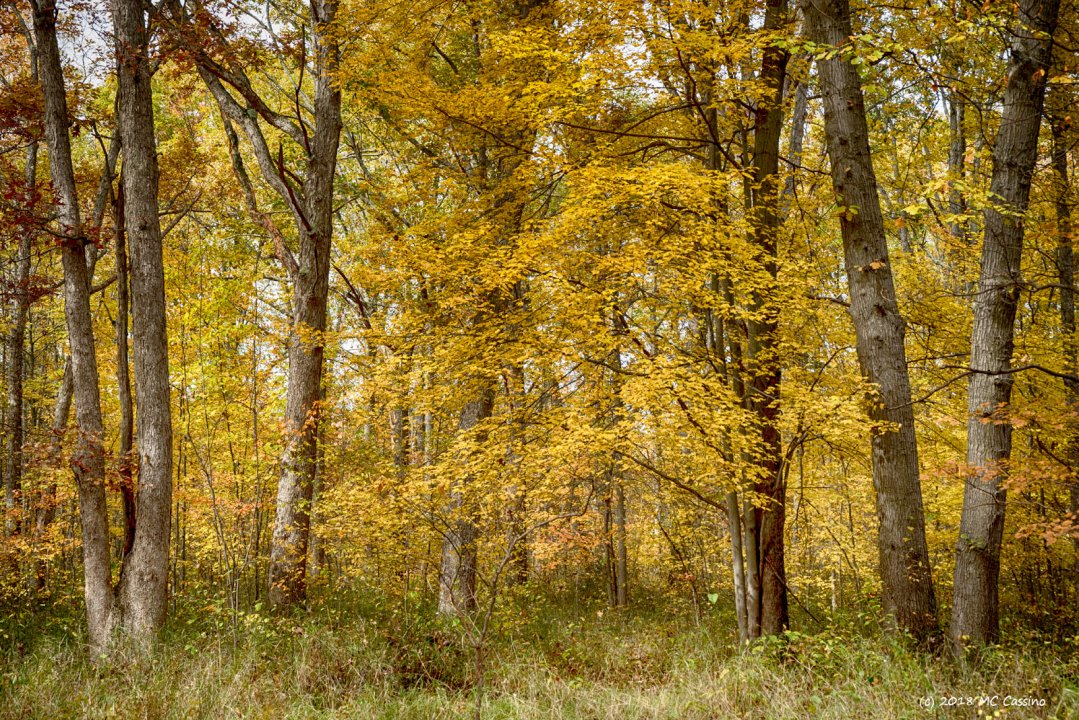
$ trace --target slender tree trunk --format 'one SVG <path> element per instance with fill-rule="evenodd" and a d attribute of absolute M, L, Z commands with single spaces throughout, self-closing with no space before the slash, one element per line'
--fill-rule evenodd
<path fill-rule="evenodd" d="M 743 552 L 742 530 L 738 496 L 737 492 L 732 491 L 727 494 L 727 505 L 728 521 L 732 550 L 732 572 L 735 597 L 735 609 L 740 643 L 744 644 L 750 639 L 747 612 L 747 595 L 746 576 Z"/>
<path fill-rule="evenodd" d="M 794 169 L 786 180 L 783 191 L 783 212 L 789 211 L 791 199 L 797 194 L 799 173 L 797 171 L 802 161 L 806 122 L 808 113 L 809 83 L 808 79 L 795 82 L 794 99 L 791 121 L 791 126 L 787 154 L 787 160 Z"/>
<path fill-rule="evenodd" d="M 21 522 L 17 516 L 18 497 L 21 492 L 24 434 L 23 407 L 25 355 L 25 335 L 30 304 L 29 281 L 31 268 L 32 232 L 24 231 L 20 238 L 16 266 L 15 287 L 11 304 L 12 317 L 7 339 L 6 361 L 7 393 L 7 416 L 8 420 L 4 480 L 5 505 L 8 515 L 5 531 L 9 536 L 21 532 Z M 27 148 L 25 178 L 27 189 L 35 188 L 37 178 L 38 142 L 34 141 Z"/>
<path fill-rule="evenodd" d="M 81 221 L 71 156 L 68 109 L 56 30 L 56 9 L 54 0 L 36 0 L 33 4 L 35 34 L 40 55 L 39 73 L 45 104 L 45 134 L 49 149 L 50 175 L 58 197 L 64 283 L 65 313 L 71 357 L 73 390 L 79 438 L 71 462 L 78 488 L 83 553 L 84 585 L 90 645 L 96 652 L 105 648 L 113 623 L 113 599 L 104 472 L 103 429 L 90 304 L 90 284 L 86 256 L 87 239 Z"/>
<path fill-rule="evenodd" d="M 1066 373 L 1079 374 L 1079 350 L 1076 340 L 1074 257 L 1073 250 L 1070 177 L 1066 131 L 1069 124 L 1065 115 L 1070 106 L 1070 98 L 1066 96 L 1058 101 L 1050 114 L 1052 137 L 1052 165 L 1057 178 L 1056 205 L 1057 229 L 1057 262 L 1060 291 L 1059 308 Z M 1069 421 L 1066 454 L 1069 472 L 1070 513 L 1079 520 L 1079 380 L 1065 380 L 1066 403 L 1072 415 Z M 1072 536 L 1074 555 L 1072 572 L 1075 589 L 1079 593 L 1079 536 Z M 1059 89 L 1054 95 L 1065 95 Z"/>
<path fill-rule="evenodd" d="M 782 442 L 778 426 L 781 376 L 778 354 L 779 307 L 763 293 L 754 293 L 752 314 L 748 324 L 748 400 L 760 423 L 761 456 L 755 490 L 765 502 L 759 510 L 759 557 L 761 577 L 761 631 L 768 634 L 779 634 L 789 626 L 784 540 L 786 501 L 785 473 L 782 468 Z M 756 110 L 753 147 L 754 187 L 751 220 L 759 261 L 774 285 L 778 278 L 778 234 L 782 222 L 779 212 L 779 185 L 778 160 L 783 118 L 783 94 L 788 53 L 773 45 L 765 49 L 759 79 L 768 91 Z M 787 21 L 787 0 L 768 0 L 764 22 L 765 30 L 779 30 Z"/>
<path fill-rule="evenodd" d="M 54 408 L 54 417 L 52 425 L 52 441 L 50 451 L 50 463 L 54 468 L 62 465 L 63 441 L 69 418 L 73 395 L 73 374 L 71 361 L 69 356 L 65 361 L 63 378 L 57 392 Z M 38 547 L 44 539 L 49 526 L 55 518 L 57 485 L 54 474 L 50 474 L 48 484 L 43 494 L 35 500 L 34 543 Z M 40 593 L 46 589 L 47 565 L 45 561 L 39 558 L 36 562 L 35 572 L 31 578 L 31 590 Z"/>
<path fill-rule="evenodd" d="M 508 490 L 507 531 L 507 544 L 510 554 L 506 583 L 521 584 L 527 582 L 529 575 L 529 544 L 526 526 L 528 494 L 520 472 L 521 456 L 516 447 L 526 442 L 528 423 L 524 416 L 526 401 L 526 385 L 524 367 L 519 363 L 512 363 L 508 370 L 510 385 L 507 392 L 513 424 L 510 445 L 507 451 L 506 467 L 509 474 L 514 476 L 515 482 Z M 525 299 L 523 284 L 519 282 L 515 288 L 515 298 L 519 301 Z M 517 334 L 517 327 L 513 325 L 513 333 Z"/>
<path fill-rule="evenodd" d="M 341 93 L 334 76 L 339 58 L 338 42 L 333 26 L 338 5 L 335 0 L 313 0 L 309 3 L 314 62 L 313 128 L 304 117 L 284 124 L 289 137 L 302 151 L 307 166 L 301 183 L 293 173 L 279 167 L 259 124 L 260 120 L 282 127 L 282 121 L 255 94 L 243 69 L 233 65 L 226 71 L 197 43 L 188 45 L 199 66 L 199 72 L 225 118 L 232 148 L 234 168 L 246 197 L 249 213 L 273 237 L 276 253 L 289 273 L 292 289 L 285 423 L 287 434 L 282 452 L 268 575 L 268 599 L 273 607 L 288 607 L 306 600 L 306 573 L 313 487 L 318 455 L 319 393 L 322 381 L 333 220 L 333 189 L 341 127 Z M 295 258 L 269 217 L 257 209 L 255 195 L 232 137 L 231 123 L 239 124 L 252 148 L 264 180 L 290 208 L 296 226 L 299 251 Z M 178 1 L 167 2 L 177 26 L 176 37 L 181 43 L 200 36 Z M 232 84 L 233 92 L 226 87 L 222 78 Z"/>
<path fill-rule="evenodd" d="M 628 579 L 625 493 L 622 474 L 619 467 L 615 465 L 612 469 L 612 517 L 613 531 L 615 607 L 625 607 L 628 603 L 628 590 L 627 583 Z"/>
<path fill-rule="evenodd" d="M 949 121 L 949 146 L 948 169 L 953 183 L 964 179 L 967 144 L 965 129 L 965 117 L 966 101 L 954 88 L 949 94 L 947 101 Z M 963 193 L 960 188 L 952 186 L 949 190 L 949 213 L 956 217 L 966 212 L 966 205 Z M 949 230 L 954 237 L 963 241 L 967 240 L 966 222 L 954 217 L 948 222 Z"/>
<path fill-rule="evenodd" d="M 747 605 L 748 588 L 744 556 L 741 506 L 737 489 L 731 491 L 726 495 L 727 516 L 732 556 L 732 577 L 734 589 L 734 601 L 740 644 L 744 644 L 750 639 L 748 622 Z M 720 315 L 710 310 L 706 310 L 703 319 L 704 331 L 702 344 L 715 362 L 725 382 L 733 387 L 735 373 L 727 360 L 726 339 L 726 324 Z M 733 457 L 729 435 L 724 435 L 724 452 L 728 461 Z M 710 278 L 710 289 L 718 294 L 722 286 L 717 276 Z"/>
<path fill-rule="evenodd" d="M 124 224 L 123 193 L 122 187 L 114 198 L 113 209 L 116 278 L 117 292 L 116 340 L 117 352 L 117 385 L 121 415 L 119 441 L 119 484 L 122 500 L 124 523 L 124 533 L 122 557 L 126 557 L 133 549 L 136 524 L 136 507 L 133 474 L 134 459 L 132 454 L 134 429 L 133 408 L 128 356 L 129 308 L 129 292 L 128 265 Z"/>
<path fill-rule="evenodd" d="M 306 597 L 305 565 L 309 536 L 312 489 L 318 451 L 319 391 L 322 381 L 328 291 L 332 232 L 332 206 L 337 147 L 341 127 L 340 110 L 341 92 L 333 88 L 329 74 L 332 65 L 325 68 L 316 83 L 316 114 L 320 120 L 316 130 L 304 193 L 310 231 L 301 227 L 300 253 L 294 278 L 286 410 L 286 424 L 289 434 L 282 457 L 270 563 L 270 602 L 277 607 L 303 602 Z"/>
<path fill-rule="evenodd" d="M 999 611 L 998 588 L 1006 499 L 1003 483 L 1011 453 L 1012 428 L 1008 415 L 1012 389 L 1011 360 L 1014 344 L 1014 325 L 1022 280 L 1020 272 L 1023 237 L 1023 218 L 1028 207 L 1031 179 L 1038 153 L 1038 138 L 1054 33 L 1059 11 L 1059 0 L 1020 0 L 1019 21 L 1013 31 L 1001 122 L 994 146 L 989 205 L 984 214 L 984 238 L 978 289 L 975 300 L 970 363 L 973 372 L 968 393 L 968 465 L 956 558 L 951 634 L 956 647 L 993 643 L 999 639 Z"/>
<path fill-rule="evenodd" d="M 609 544 L 611 579 L 610 603 L 612 607 L 625 607 L 628 603 L 627 575 L 628 573 L 627 560 L 626 508 L 623 472 L 616 458 L 612 458 L 607 470 L 607 479 L 610 515 Z M 622 355 L 617 346 L 611 354 L 611 364 L 614 371 L 612 381 L 614 423 L 620 423 L 623 418 L 624 410 L 621 398 L 621 387 Z"/>
<path fill-rule="evenodd" d="M 874 173 L 871 160 L 868 129 L 858 69 L 841 53 L 818 61 L 820 87 L 824 102 L 825 128 L 834 190 L 840 209 L 840 221 L 858 356 L 863 375 L 878 388 L 877 397 L 870 399 L 869 415 L 877 426 L 872 433 L 873 475 L 879 523 L 878 549 L 885 610 L 920 642 L 929 642 L 938 632 L 938 619 L 927 548 L 911 393 L 904 346 L 905 324 L 898 307 Z M 849 0 L 811 0 L 803 5 L 809 35 L 817 42 L 836 48 L 849 44 L 852 34 Z"/>
<path fill-rule="evenodd" d="M 124 148 L 123 187 L 125 229 L 130 246 L 130 288 L 132 297 L 135 398 L 138 409 L 137 422 L 139 475 L 134 546 L 125 560 L 118 590 L 124 626 L 137 637 L 148 638 L 161 627 L 166 617 L 172 501 L 172 432 L 164 280 L 158 197 L 158 170 L 153 107 L 146 7 L 141 0 L 112 0 L 117 56 L 119 130 Z"/>
<path fill-rule="evenodd" d="M 443 615 L 461 615 L 471 613 L 476 608 L 476 587 L 478 530 L 461 488 L 451 489 L 451 500 L 448 508 L 450 521 L 443 539 L 438 612 Z M 477 445 L 482 444 L 487 435 L 476 427 L 492 415 L 494 403 L 494 393 L 488 390 L 466 404 L 460 414 L 458 429 L 461 434 L 475 432 Z M 464 485 L 469 485 L 466 478 Z"/>

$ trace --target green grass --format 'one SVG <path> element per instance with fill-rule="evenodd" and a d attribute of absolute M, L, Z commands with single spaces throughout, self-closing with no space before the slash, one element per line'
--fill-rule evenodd
<path fill-rule="evenodd" d="M 739 650 L 726 614 L 711 608 L 699 627 L 689 617 L 643 608 L 614 613 L 596 605 L 566 607 L 522 595 L 505 606 L 487 652 L 482 717 L 581 720 L 748 718 L 972 718 L 981 716 L 1079 718 L 1079 665 L 1074 640 L 1017 639 L 988 653 L 978 666 L 962 667 L 915 652 L 899 639 L 885 637 L 865 618 L 846 619 L 814 634 L 791 633 Z M 475 717 L 474 654 L 457 626 L 431 620 L 430 607 L 356 602 L 338 597 L 303 615 L 280 619 L 257 613 L 231 615 L 211 599 L 185 598 L 153 650 L 122 648 L 97 663 L 87 657 L 74 617 L 47 608 L 0 618 L 0 718 L 384 718 L 425 720 Z M 998 706 L 924 709 L 921 697 L 998 695 Z M 1003 708 L 1007 696 L 1044 698 L 1045 708 Z"/>

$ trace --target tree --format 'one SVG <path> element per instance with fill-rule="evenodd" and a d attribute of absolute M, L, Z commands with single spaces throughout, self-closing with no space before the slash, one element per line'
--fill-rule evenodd
<path fill-rule="evenodd" d="M 1012 31 L 1000 126 L 994 143 L 990 201 L 984 212 L 984 232 L 978 288 L 974 304 L 970 365 L 972 375 L 968 392 L 967 466 L 955 569 L 951 637 L 957 647 L 993 643 L 999 639 L 999 576 L 1006 503 L 1005 480 L 1012 448 L 1012 425 L 1009 415 L 1013 383 L 1012 364 L 1016 314 L 1022 285 L 1021 266 L 1025 214 L 1028 206 L 1034 167 L 1038 156 L 1038 138 L 1060 0 L 1024 0 L 1019 3 L 1019 20 Z"/>
<path fill-rule="evenodd" d="M 145 6 L 138 0 L 114 0 L 112 5 L 117 56 L 119 130 L 124 154 L 123 166 L 124 226 L 130 247 L 130 277 L 134 333 L 132 339 L 136 403 L 139 471 L 134 544 L 121 576 L 118 591 L 125 626 L 135 634 L 146 637 L 161 627 L 166 616 L 172 500 L 172 432 L 162 244 L 158 197 L 158 167 L 151 80 L 152 64 L 149 52 L 149 27 Z"/>
<path fill-rule="evenodd" d="M 803 5 L 808 35 L 827 51 L 816 60 L 825 114 L 825 134 L 843 242 L 844 262 L 850 293 L 850 312 L 856 331 L 858 361 L 867 380 L 877 386 L 877 395 L 870 398 L 869 415 L 876 425 L 872 437 L 872 465 L 879 523 L 878 549 L 885 610 L 920 642 L 930 641 L 939 629 L 927 547 L 911 391 L 904 343 L 905 323 L 899 311 L 871 155 L 861 82 L 853 58 L 851 13 L 848 0 L 811 0 Z"/>
<path fill-rule="evenodd" d="M 66 92 L 56 31 L 57 11 L 54 0 L 35 0 L 32 4 L 34 30 L 39 52 L 39 74 L 45 105 L 45 133 L 49 151 L 50 174 L 59 202 L 59 233 L 63 256 L 65 312 L 71 357 L 73 395 L 78 433 L 77 449 L 71 460 L 79 492 L 79 506 L 82 535 L 84 586 L 90 645 L 98 651 L 104 649 L 115 625 L 106 500 L 102 417 L 95 345 L 90 307 L 90 277 L 87 265 L 87 247 L 90 243 L 81 219 L 72 161 Z"/>
<path fill-rule="evenodd" d="M 274 111 L 259 95 L 220 28 L 201 2 L 190 3 L 190 9 L 171 1 L 175 40 L 193 57 L 201 77 L 216 102 L 231 137 L 237 125 L 250 145 L 264 180 L 288 208 L 293 219 L 298 252 L 293 253 L 269 217 L 258 210 L 256 198 L 237 149 L 233 154 L 237 177 L 243 187 L 249 211 L 273 238 L 278 258 L 287 271 L 292 290 L 288 362 L 288 386 L 285 416 L 287 439 L 281 456 L 269 575 L 269 600 L 278 607 L 302 603 L 306 596 L 306 570 L 313 491 L 318 457 L 319 393 L 322 380 L 333 227 L 334 187 L 341 130 L 341 92 L 334 75 L 339 61 L 338 37 L 334 28 L 338 4 L 335 0 L 314 0 L 309 7 L 309 27 L 298 28 L 303 37 L 310 31 L 311 55 L 307 56 L 306 41 L 301 42 L 294 117 Z M 282 153 L 274 158 L 262 122 L 291 141 L 302 157 L 303 177 L 285 167 Z M 304 73 L 312 76 L 313 92 L 309 107 L 298 100 L 305 91 Z"/>

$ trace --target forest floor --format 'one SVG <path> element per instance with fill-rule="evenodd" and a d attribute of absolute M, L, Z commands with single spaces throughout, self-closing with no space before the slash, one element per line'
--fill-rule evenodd
<path fill-rule="evenodd" d="M 402 719 L 473 718 L 502 718 L 584 720 L 754 718 L 1079 718 L 1079 637 L 1051 640 L 1016 631 L 978 663 L 962 666 L 913 651 L 901 640 L 885 636 L 869 614 L 832 619 L 822 630 L 790 633 L 739 649 L 728 610 L 708 605 L 700 613 L 671 611 L 669 606 L 610 611 L 598 601 L 556 605 L 520 590 L 495 617 L 497 629 L 483 645 L 484 691 L 477 693 L 475 644 L 458 624 L 432 621 L 431 608 L 422 604 L 355 602 L 333 595 L 301 615 L 278 617 L 259 612 L 230 612 L 220 599 L 186 595 L 176 606 L 162 640 L 151 650 L 124 648 L 97 662 L 89 660 L 71 602 L 30 611 L 0 611 L 0 720 L 38 718 L 312 718 Z"/>

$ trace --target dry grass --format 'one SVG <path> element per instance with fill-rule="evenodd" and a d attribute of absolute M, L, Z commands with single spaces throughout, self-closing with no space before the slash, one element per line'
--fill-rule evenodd
<path fill-rule="evenodd" d="M 753 718 L 940 718 L 1011 717 L 1079 718 L 1079 665 L 1073 645 L 1029 640 L 992 651 L 978 667 L 962 667 L 912 651 L 902 642 L 843 622 L 814 635 L 794 633 L 740 650 L 730 643 L 730 629 L 718 615 L 700 626 L 666 615 L 555 610 L 529 620 L 505 623 L 489 649 L 482 718 L 585 720 Z M 107 661 L 91 662 L 58 617 L 40 614 L 7 619 L 8 644 L 0 658 L 0 718 L 388 718 L 425 720 L 474 717 L 473 656 L 454 627 L 420 620 L 429 616 L 414 609 L 408 621 L 398 609 L 324 608 L 298 620 L 249 615 L 239 616 L 192 607 L 178 613 L 153 651 L 119 648 Z M 997 696 L 997 706 L 924 709 L 920 698 Z M 1045 707 L 1003 707 L 1005 696 L 1045 699 Z"/>

